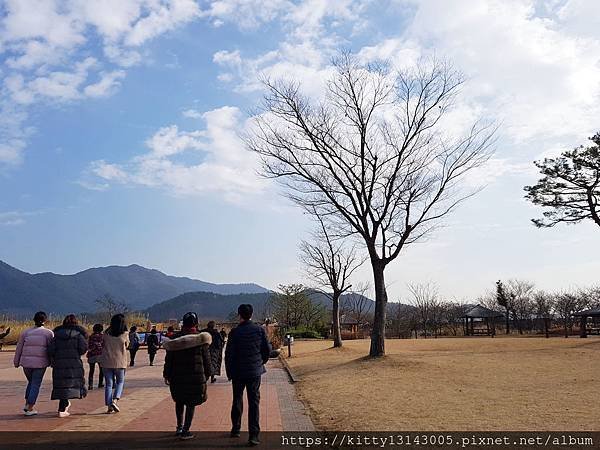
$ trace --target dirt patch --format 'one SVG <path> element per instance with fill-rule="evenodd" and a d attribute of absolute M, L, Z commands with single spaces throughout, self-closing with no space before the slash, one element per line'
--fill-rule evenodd
<path fill-rule="evenodd" d="M 296 341 L 294 356 L 287 361 L 301 381 L 297 384 L 300 395 L 309 406 L 317 426 L 324 430 L 544 430 L 600 430 L 600 396 L 597 392 L 600 379 L 600 339 L 510 338 L 488 338 L 405 340 L 387 340 L 386 345 L 387 356 L 372 360 L 365 357 L 369 348 L 369 340 L 347 341 L 342 349 L 332 349 L 329 341 Z"/>

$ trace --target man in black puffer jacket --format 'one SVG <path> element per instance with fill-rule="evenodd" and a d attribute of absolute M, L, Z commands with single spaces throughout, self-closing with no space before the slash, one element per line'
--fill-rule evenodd
<path fill-rule="evenodd" d="M 249 407 L 248 415 L 249 433 L 249 445 L 256 445 L 260 442 L 258 438 L 260 430 L 259 421 L 260 387 L 262 374 L 266 372 L 264 365 L 268 361 L 271 349 L 264 329 L 258 325 L 252 322 L 253 307 L 249 304 L 241 304 L 238 309 L 240 324 L 230 332 L 225 353 L 226 372 L 228 379 L 232 380 L 233 398 L 231 413 L 232 426 L 231 437 L 240 437 L 241 420 L 243 409 L 243 393 L 246 388 Z"/>

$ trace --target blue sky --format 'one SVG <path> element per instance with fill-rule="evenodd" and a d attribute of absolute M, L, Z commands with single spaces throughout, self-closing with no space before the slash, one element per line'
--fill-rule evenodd
<path fill-rule="evenodd" d="M 279 188 L 256 177 L 256 161 L 241 145 L 238 134 L 247 124 L 248 113 L 262 97 L 258 76 L 292 76 L 302 82 L 307 92 L 317 95 L 330 70 L 329 59 L 341 48 L 350 48 L 365 60 L 385 58 L 402 65 L 433 54 L 449 59 L 469 78 L 453 120 L 457 127 L 480 115 L 501 122 L 496 154 L 486 168 L 473 175 L 471 182 L 488 187 L 446 220 L 446 226 L 424 243 L 409 248 L 388 270 L 390 296 L 393 301 L 406 296 L 406 282 L 435 281 L 444 296 L 471 299 L 492 288 L 495 279 L 515 277 L 531 280 L 540 288 L 555 289 L 595 283 L 600 269 L 597 253 L 600 235 L 593 223 L 539 231 L 528 222 L 541 212 L 524 201 L 522 187 L 538 178 L 530 161 L 581 144 L 600 127 L 600 33 L 593 20 L 600 14 L 600 5 L 592 0 L 548 1 L 436 1 L 350 1 L 162 0 L 100 1 L 8 0 L 1 2 L 0 49 L 2 59 L 0 113 L 0 259 L 24 270 L 71 273 L 93 266 L 137 263 L 172 274 L 190 276 L 214 282 L 255 281 L 268 287 L 303 280 L 296 247 L 309 230 L 309 222 L 279 194 Z M 370 280 L 365 267 L 354 282 Z"/>

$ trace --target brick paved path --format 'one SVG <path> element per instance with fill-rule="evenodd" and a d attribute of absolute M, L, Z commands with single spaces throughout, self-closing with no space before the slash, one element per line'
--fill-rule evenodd
<path fill-rule="evenodd" d="M 168 387 L 163 384 L 162 375 L 164 352 L 160 351 L 153 367 L 148 366 L 147 355 L 143 350 L 138 353 L 136 367 L 127 370 L 124 394 L 119 404 L 121 413 L 106 415 L 102 389 L 93 389 L 84 400 L 72 400 L 71 417 L 57 418 L 57 401 L 50 401 L 51 385 L 51 369 L 47 370 L 36 408 L 39 412 L 38 416 L 24 417 L 22 413 L 24 390 L 27 383 L 21 369 L 15 369 L 12 364 L 13 352 L 0 352 L 0 396 L 2 403 L 0 414 L 0 431 L 174 431 L 176 424 L 174 410 Z M 268 373 L 263 377 L 261 392 L 260 419 L 262 431 L 313 431 L 314 427 L 279 361 L 271 360 L 267 366 Z M 231 385 L 223 375 L 217 378 L 217 382 L 208 386 L 208 401 L 196 409 L 192 431 L 226 431 L 230 430 Z M 247 430 L 246 412 L 247 408 L 245 399 L 245 406 L 242 432 Z"/>

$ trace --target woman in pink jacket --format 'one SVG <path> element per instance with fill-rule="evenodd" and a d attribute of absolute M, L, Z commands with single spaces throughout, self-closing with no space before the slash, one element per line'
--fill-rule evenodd
<path fill-rule="evenodd" d="M 24 408 L 25 416 L 33 416 L 38 414 L 34 408 L 46 369 L 50 364 L 48 354 L 48 346 L 53 337 L 53 332 L 43 326 L 47 319 L 46 313 L 40 311 L 35 314 L 33 319 L 35 326 L 22 332 L 19 338 L 15 352 L 14 363 L 15 368 L 22 367 L 28 382 L 25 394 L 25 406 Z"/>

